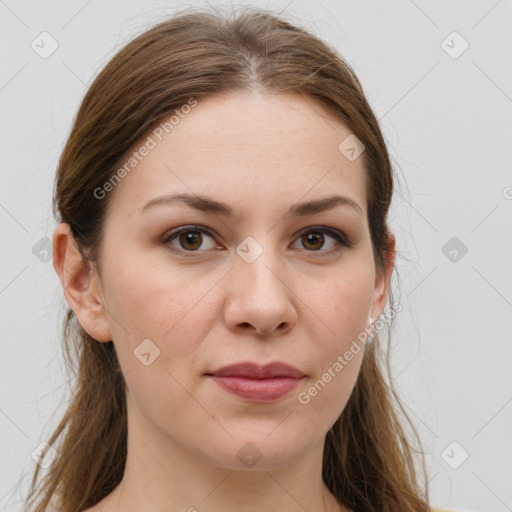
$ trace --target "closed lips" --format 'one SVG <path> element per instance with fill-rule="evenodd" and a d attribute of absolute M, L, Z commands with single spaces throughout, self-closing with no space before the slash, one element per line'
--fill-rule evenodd
<path fill-rule="evenodd" d="M 268 379 L 280 377 L 284 377 L 300 379 L 305 376 L 303 372 L 292 366 L 287 364 L 278 362 L 265 365 L 258 365 L 257 363 L 247 362 L 243 362 L 223 367 L 206 375 L 222 377 L 239 377 L 253 379 Z"/>
<path fill-rule="evenodd" d="M 259 365 L 255 363 L 246 362 L 224 367 L 207 375 L 222 389 L 239 398 L 250 402 L 263 403 L 274 402 L 291 393 L 305 376 L 303 372 L 292 366 L 280 362 L 263 365 Z"/>

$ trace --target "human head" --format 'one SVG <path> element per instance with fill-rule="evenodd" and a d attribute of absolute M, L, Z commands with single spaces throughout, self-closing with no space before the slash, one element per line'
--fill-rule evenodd
<path fill-rule="evenodd" d="M 227 224 L 215 221 L 233 236 L 232 250 L 244 239 L 242 228 L 259 229 L 256 241 L 264 235 L 263 256 L 258 264 L 235 260 L 244 277 L 258 271 L 254 286 L 262 280 L 272 284 L 268 308 L 276 307 L 276 319 L 284 318 L 285 330 L 265 321 L 264 312 L 252 317 L 266 327 L 258 334 L 282 340 L 294 327 L 311 344 L 305 305 L 300 316 L 293 306 L 300 303 L 291 290 L 260 262 L 281 262 L 269 243 L 278 241 L 276 233 L 291 235 L 292 223 L 269 232 L 271 222 L 279 220 L 281 205 L 275 196 L 257 220 L 254 198 L 264 199 L 261 191 L 252 198 L 241 177 L 244 168 L 255 184 L 267 186 L 273 192 L 268 178 L 275 177 L 276 191 L 307 194 L 308 177 L 315 178 L 311 188 L 332 169 L 318 166 L 315 170 L 297 169 L 299 184 L 279 181 L 279 169 L 289 181 L 291 166 L 284 162 L 273 176 L 264 164 L 286 155 L 286 137 L 269 148 L 275 159 L 243 149 L 240 173 L 234 182 L 225 182 L 234 172 L 235 162 L 228 169 L 224 126 L 238 143 L 245 134 L 233 131 L 234 110 L 247 113 L 249 119 L 257 119 L 258 105 L 268 114 L 274 104 L 277 116 L 275 132 L 268 132 L 276 142 L 287 114 L 298 124 L 284 135 L 299 143 L 297 165 L 303 152 L 306 158 L 318 153 L 318 135 L 314 147 L 308 148 L 304 120 L 310 115 L 314 135 L 324 127 L 326 163 L 346 168 L 345 176 L 332 174 L 321 183 L 323 195 L 331 188 L 339 192 L 351 187 L 350 193 L 365 207 L 356 237 L 366 235 L 359 258 L 351 257 L 355 277 L 351 287 L 318 265 L 313 273 L 293 271 L 291 284 L 320 282 L 328 289 L 325 312 L 338 329 L 348 324 L 339 345 L 316 360 L 324 366 L 338 349 L 343 348 L 364 328 L 372 306 L 378 315 L 384 308 L 395 247 L 386 222 L 394 181 L 386 147 L 376 119 L 351 68 L 329 47 L 307 32 L 265 13 L 248 12 L 228 23 L 209 13 L 178 15 L 141 35 L 117 54 L 93 83 L 79 110 L 74 126 L 59 163 L 54 206 L 58 220 L 67 225 L 77 244 L 76 267 L 58 268 L 67 289 L 68 301 L 75 306 L 67 325 L 73 321 L 81 340 L 79 384 L 83 396 L 98 398 L 97 417 L 107 411 L 112 420 L 102 439 L 90 440 L 105 448 L 112 441 L 110 476 L 120 472 L 126 440 L 125 380 L 140 372 L 134 381 L 134 396 L 147 396 L 156 381 L 142 378 L 151 375 L 132 355 L 139 343 L 122 348 L 122 338 L 152 338 L 162 351 L 153 368 L 173 363 L 171 347 L 180 351 L 179 362 L 194 363 L 201 353 L 215 356 L 214 340 L 207 329 L 218 325 L 208 321 L 201 339 L 201 325 L 196 325 L 191 347 L 199 346 L 194 342 L 206 339 L 206 353 L 175 345 L 187 335 L 185 329 L 167 345 L 165 329 L 154 322 L 163 319 L 166 306 L 179 320 L 194 311 L 193 302 L 180 310 L 180 293 L 185 291 L 183 277 L 194 274 L 195 279 L 213 285 L 212 276 L 222 277 L 205 264 L 200 271 L 181 267 L 176 294 L 165 294 L 165 281 L 179 266 L 163 267 L 168 255 L 152 247 L 154 258 L 135 270 L 126 244 L 116 267 L 114 242 L 123 243 L 123 215 L 134 217 L 142 202 L 153 196 L 168 176 L 168 187 L 183 177 L 179 192 L 191 184 L 195 193 L 200 185 L 218 199 L 225 188 L 223 201 L 248 208 L 247 224 Z M 319 406 L 329 405 L 336 387 L 336 380 L 317 400 L 305 406 L 296 402 L 307 423 L 316 404 L 332 425 L 330 444 L 325 445 L 324 477 L 334 489 L 333 461 L 341 452 L 335 442 L 346 443 L 336 432 L 353 432 L 355 414 L 385 418 L 365 393 L 378 387 L 374 348 L 372 345 L 355 357 L 348 392 L 338 404 L 339 410 Z M 240 334 L 252 342 L 252 356 L 262 341 L 252 340 L 236 321 L 245 322 L 242 314 L 249 314 L 249 299 L 240 289 L 217 287 L 201 304 L 207 313 L 210 306 L 231 330 L 216 331 L 216 334 Z M 175 111 L 177 116 L 192 99 L 197 105 L 119 182 L 111 180 L 134 151 Z M 202 137 L 221 148 L 213 169 L 222 172 L 220 182 L 206 183 L 201 151 L 191 153 L 191 141 L 200 144 Z M 284 464 L 293 457 L 292 446 L 281 443 L 283 453 L 270 440 L 262 454 L 263 467 Z M 225 455 L 221 441 L 195 453 L 225 467 L 237 468 L 233 453 Z M 138 224 L 139 231 L 127 241 L 141 255 L 150 241 L 141 237 L 151 223 Z M 352 161 L 342 147 L 349 136 L 364 150 Z M 149 420 L 169 419 L 159 415 L 156 401 L 144 410 Z M 345 499 L 356 504 L 363 494 L 355 483 L 346 484 L 353 494 Z M 190 374 L 188 366 L 169 370 L 178 382 Z M 219 124 L 216 141 L 211 123 L 216 109 L 224 124 Z M 336 298 L 352 299 L 352 304 L 340 304 L 339 316 L 335 316 Z M 337 337 L 327 334 L 328 323 L 322 335 L 321 348 Z M 371 426 L 358 426 L 360 433 L 371 439 Z M 226 345 L 230 355 L 240 357 L 235 344 Z M 184 326 L 201 321 L 193 312 Z M 262 182 L 256 171 L 267 169 Z M 321 306 L 319 292 L 315 295 L 314 305 Z M 261 435 L 261 430 L 247 433 L 247 437 Z M 80 424 L 77 410 L 69 414 Z M 356 465 L 361 473 L 368 461 Z M 141 327 L 154 329 L 149 337 Z M 313 441 L 311 428 L 305 441 Z M 199 359 L 203 370 L 208 359 Z M 363 412 L 363 398 L 370 400 Z M 354 388 L 352 402 L 345 407 Z M 99 470 L 94 477 L 100 486 Z M 230 426 L 236 430 L 236 416 Z"/>

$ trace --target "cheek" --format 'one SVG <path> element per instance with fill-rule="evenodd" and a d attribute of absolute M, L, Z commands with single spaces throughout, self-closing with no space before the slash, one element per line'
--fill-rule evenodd
<path fill-rule="evenodd" d="M 365 344 L 356 339 L 360 331 L 357 325 L 349 326 L 340 326 L 340 335 L 334 340 L 329 341 L 325 338 L 310 359 L 316 363 L 315 368 L 303 389 L 297 394 L 298 411 L 303 417 L 304 424 L 308 424 L 311 430 L 326 433 L 343 411 L 356 383 L 362 362 L 365 349 Z"/>
<path fill-rule="evenodd" d="M 320 281 L 316 279 L 304 280 L 298 293 L 301 297 L 305 297 L 304 302 L 310 311 L 307 315 L 311 315 L 309 323 L 310 335 L 311 340 L 318 340 L 322 345 L 322 353 L 332 358 L 333 352 L 339 351 L 362 331 L 367 325 L 369 309 L 371 302 L 374 283 L 374 278 L 368 267 L 362 264 L 350 266 L 346 266 L 338 272 L 332 272 L 328 278 Z"/>
<path fill-rule="evenodd" d="M 112 284 L 108 289 L 109 303 L 119 322 L 129 330 L 131 335 L 140 339 L 151 338 L 162 340 L 169 334 L 180 329 L 182 323 L 190 323 L 190 318 L 197 317 L 202 307 L 203 298 L 219 277 L 208 274 L 191 278 L 191 273 L 168 264 L 162 264 L 162 257 L 153 260 L 140 250 L 139 257 L 132 257 L 110 265 L 107 281 Z"/>
<path fill-rule="evenodd" d="M 307 304 L 313 313 L 307 325 L 310 339 L 314 342 L 314 348 L 310 358 L 313 376 L 304 391 L 303 395 L 298 397 L 300 403 L 310 410 L 310 414 L 315 411 L 312 417 L 322 418 L 322 421 L 334 421 L 342 411 L 352 391 L 358 376 L 365 348 L 367 322 L 374 282 L 372 274 L 364 264 L 356 264 L 337 273 L 320 288 L 314 287 L 309 283 L 309 289 L 316 289 L 317 293 L 313 295 L 309 294 Z M 306 281 L 302 293 L 308 288 Z"/>
<path fill-rule="evenodd" d="M 187 356 L 180 351 L 192 350 L 189 340 L 194 339 L 194 334 L 185 330 L 185 325 L 190 326 L 190 316 L 194 309 L 194 305 L 204 293 L 198 286 L 185 283 L 183 273 L 175 272 L 149 264 L 143 265 L 144 257 L 136 258 L 132 256 L 105 265 L 105 283 L 104 292 L 110 318 L 110 325 L 115 346 L 124 372 L 140 372 L 144 369 L 143 358 L 156 361 L 147 367 L 153 370 L 152 375 L 140 375 L 143 380 L 147 378 L 160 380 L 165 379 L 165 375 L 156 375 L 154 369 L 157 366 L 167 367 L 169 362 L 175 361 L 177 352 L 182 358 Z M 170 344 L 183 337 L 188 338 L 182 341 L 180 350 L 174 350 Z M 202 323 L 195 322 L 195 329 L 202 328 Z M 123 250 L 123 255 L 130 252 Z"/>
<path fill-rule="evenodd" d="M 326 343 L 313 354 L 311 360 L 316 357 L 316 370 L 296 396 L 296 422 L 297 428 L 301 427 L 304 438 L 320 438 L 327 433 L 343 411 L 353 391 L 359 374 L 365 348 L 360 344 L 356 345 L 351 349 L 351 342 L 343 337 L 336 343 Z M 349 358 L 345 357 L 348 352 Z"/>

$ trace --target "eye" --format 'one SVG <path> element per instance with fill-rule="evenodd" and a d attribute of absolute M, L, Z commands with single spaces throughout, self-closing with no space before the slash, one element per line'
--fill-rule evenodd
<path fill-rule="evenodd" d="M 317 227 L 309 228 L 305 231 L 303 231 L 297 240 L 301 243 L 302 247 L 308 249 L 308 252 L 334 252 L 340 250 L 344 247 L 350 247 L 353 245 L 341 232 L 324 226 L 319 226 Z M 326 240 L 326 236 L 332 240 L 327 250 L 320 251 L 325 246 Z"/>
<path fill-rule="evenodd" d="M 204 249 L 210 249 L 216 247 L 217 245 L 212 236 L 207 230 L 198 226 L 186 226 L 172 231 L 163 241 L 164 244 L 170 244 L 172 249 L 178 252 L 203 252 L 198 250 L 204 242 L 204 235 L 213 241 Z"/>
<path fill-rule="evenodd" d="M 218 247 L 213 234 L 201 226 L 192 225 L 178 228 L 170 232 L 164 239 L 162 243 L 170 246 L 173 251 L 180 254 L 198 252 Z M 340 250 L 344 247 L 350 247 L 354 244 L 347 237 L 340 232 L 331 228 L 324 226 L 317 226 L 309 228 L 301 233 L 297 239 L 308 252 L 332 253 Z M 209 245 L 200 249 L 205 241 L 205 235 L 207 240 L 210 239 Z M 328 245 L 327 250 L 321 250 L 326 244 L 330 237 L 331 241 Z"/>

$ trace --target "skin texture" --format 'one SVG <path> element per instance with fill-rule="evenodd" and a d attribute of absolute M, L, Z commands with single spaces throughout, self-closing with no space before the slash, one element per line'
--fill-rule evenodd
<path fill-rule="evenodd" d="M 101 512 L 162 511 L 301 511 L 342 510 L 321 480 L 322 454 L 326 434 L 342 411 L 355 385 L 364 351 L 360 351 L 307 405 L 300 402 L 297 395 L 311 387 L 337 360 L 368 325 L 369 315 L 375 320 L 385 308 L 394 252 L 389 252 L 386 273 L 379 275 L 374 263 L 366 210 L 365 173 L 362 157 L 350 162 L 337 148 L 351 132 L 312 101 L 295 94 L 226 93 L 201 100 L 111 192 L 101 254 L 101 275 L 83 266 L 67 224 L 59 224 L 54 233 L 54 264 L 67 300 L 85 330 L 99 342 L 113 340 L 127 384 L 128 426 L 128 456 L 124 479 L 117 489 L 90 511 Z M 306 376 L 292 393 L 270 404 L 249 402 L 220 389 L 205 373 L 239 361 L 285 362 L 301 370 Z M 169 193 L 201 194 L 230 204 L 241 216 L 232 219 L 177 203 L 141 209 L 150 200 Z M 362 214 L 345 205 L 294 219 L 285 215 L 292 204 L 324 198 L 333 194 L 348 196 L 361 207 Z M 214 236 L 200 232 L 199 241 L 176 237 L 173 241 L 162 241 L 171 229 L 192 224 L 209 229 Z M 317 232 L 314 226 L 326 226 L 341 232 L 353 242 L 353 247 L 340 246 L 331 235 L 310 242 L 305 235 Z M 143 339 L 150 339 L 161 354 L 146 366 L 133 354 Z M 236 252 L 249 235 L 264 251 L 250 264 Z M 260 460 L 250 467 L 236 455 L 243 447 Z M 390 235 L 388 249 L 394 251 L 394 237 Z"/>

